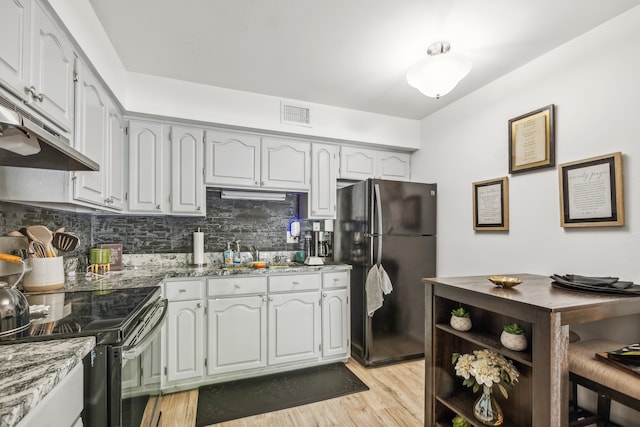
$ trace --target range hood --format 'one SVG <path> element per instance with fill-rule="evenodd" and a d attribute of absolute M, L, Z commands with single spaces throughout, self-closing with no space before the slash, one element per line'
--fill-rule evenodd
<path fill-rule="evenodd" d="M 55 136 L 26 117 L 0 104 L 0 166 L 7 166 L 73 171 L 100 171 L 100 165 Z"/>

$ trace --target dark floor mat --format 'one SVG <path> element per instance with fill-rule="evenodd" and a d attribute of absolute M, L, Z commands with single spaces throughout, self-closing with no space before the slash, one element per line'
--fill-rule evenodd
<path fill-rule="evenodd" d="M 196 427 L 202 427 L 221 422 L 302 405 L 364 391 L 370 389 L 342 363 L 330 364 L 281 373 L 200 387 L 197 411 Z"/>

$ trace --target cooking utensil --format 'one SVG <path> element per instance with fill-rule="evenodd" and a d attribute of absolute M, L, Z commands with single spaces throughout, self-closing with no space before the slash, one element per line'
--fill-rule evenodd
<path fill-rule="evenodd" d="M 47 252 L 45 247 L 42 243 L 38 241 L 32 240 L 29 244 L 29 248 L 30 256 L 38 258 L 43 258 L 47 257 Z"/>
<path fill-rule="evenodd" d="M 51 244 L 53 239 L 53 235 L 51 231 L 46 227 L 41 225 L 36 225 L 27 227 L 27 234 L 33 241 L 37 241 L 43 244 L 45 249 L 46 257 L 54 257 L 54 249 Z"/>
<path fill-rule="evenodd" d="M 6 336 L 21 332 L 29 327 L 31 324 L 29 313 L 29 304 L 25 296 L 16 287 L 23 277 L 26 270 L 26 266 L 23 260 L 19 257 L 8 254 L 0 254 L 0 260 L 15 263 L 22 263 L 22 271 L 17 281 L 11 287 L 5 282 L 0 282 L 0 337 Z"/>
<path fill-rule="evenodd" d="M 66 232 L 62 231 L 60 232 L 56 231 L 53 236 L 52 246 L 56 248 L 61 251 L 68 252 L 72 251 L 78 248 L 80 244 L 80 239 L 74 234 L 70 232 Z"/>

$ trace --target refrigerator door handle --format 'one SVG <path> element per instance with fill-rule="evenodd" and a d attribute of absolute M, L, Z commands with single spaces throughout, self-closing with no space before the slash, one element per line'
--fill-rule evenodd
<path fill-rule="evenodd" d="M 382 213 L 381 202 L 380 189 L 379 184 L 375 184 L 374 187 L 375 196 L 374 194 L 375 201 L 375 205 L 377 212 L 377 228 L 376 232 L 378 240 L 378 249 L 376 261 L 378 267 L 381 263 L 382 249 Z"/>

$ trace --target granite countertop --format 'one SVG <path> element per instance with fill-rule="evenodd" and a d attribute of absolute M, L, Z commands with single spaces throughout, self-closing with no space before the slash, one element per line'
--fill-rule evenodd
<path fill-rule="evenodd" d="M 2 383 L 0 390 L 0 426 L 14 426 L 50 392 L 73 368 L 82 363 L 82 359 L 95 347 L 95 337 L 83 337 L 60 340 L 54 340 L 42 342 L 7 345 L 0 346 L 0 376 Z"/>
<path fill-rule="evenodd" d="M 51 391 L 83 358 L 95 345 L 95 337 L 78 338 L 14 344 L 0 346 L 0 376 L 2 383 L 0 390 L 0 425 L 14 426 Z M 87 290 L 116 289 L 153 286 L 159 286 L 165 278 L 194 277 L 209 277 L 235 275 L 254 275 L 338 271 L 351 270 L 351 266 L 346 264 L 332 263 L 316 266 L 293 263 L 274 265 L 269 268 L 256 269 L 248 265 L 225 266 L 214 263 L 208 266 L 151 266 L 131 267 L 101 275 L 80 273 L 66 277 L 64 292 Z"/>
<path fill-rule="evenodd" d="M 64 291 L 115 289 L 152 286 L 157 286 L 166 278 L 195 277 L 210 277 L 234 275 L 263 275 L 320 272 L 341 271 L 352 269 L 350 265 L 338 263 L 328 263 L 316 266 L 310 266 L 298 263 L 288 263 L 284 264 L 274 265 L 267 268 L 254 268 L 247 264 L 226 266 L 219 264 L 206 265 L 201 267 L 180 265 L 174 266 L 153 266 L 131 267 L 118 271 L 112 271 L 105 274 L 79 273 L 66 277 Z"/>

